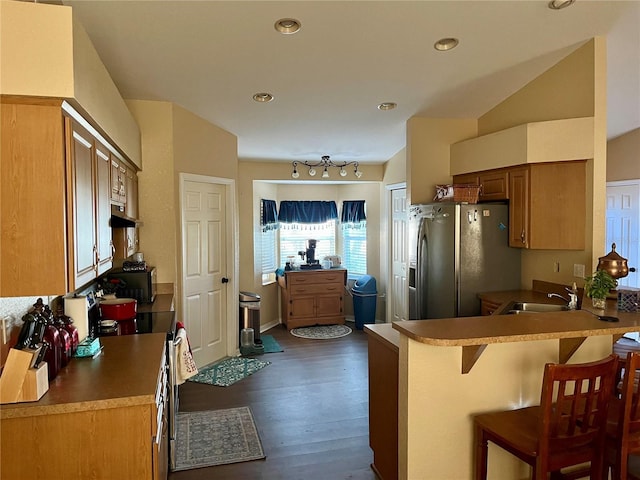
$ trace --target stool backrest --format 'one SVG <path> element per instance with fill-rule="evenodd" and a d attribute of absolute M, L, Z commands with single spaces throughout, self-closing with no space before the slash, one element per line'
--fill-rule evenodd
<path fill-rule="evenodd" d="M 549 452 L 564 452 L 563 455 L 569 456 L 574 452 L 594 449 L 601 450 L 604 444 L 608 404 L 613 391 L 617 367 L 618 356 L 611 355 L 603 360 L 579 364 L 547 364 L 545 368 L 541 400 L 542 414 L 540 418 L 540 457 L 546 458 Z"/>
<path fill-rule="evenodd" d="M 619 413 L 620 417 L 617 424 L 618 430 L 618 437 L 629 451 L 629 453 L 640 451 L 640 390 L 638 378 L 638 372 L 640 372 L 640 352 L 633 352 L 627 354 L 626 360 L 621 361 L 624 370 L 621 397 L 623 408 L 621 408 Z"/>

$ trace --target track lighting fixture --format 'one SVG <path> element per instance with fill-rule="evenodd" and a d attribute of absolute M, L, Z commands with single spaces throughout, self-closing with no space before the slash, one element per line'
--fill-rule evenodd
<path fill-rule="evenodd" d="M 310 177 L 316 176 L 316 168 L 320 167 L 323 169 L 322 174 L 322 178 L 330 178 L 329 166 L 339 169 L 339 175 L 344 178 L 347 174 L 345 167 L 350 165 L 354 165 L 354 174 L 357 178 L 361 178 L 362 172 L 359 168 L 359 164 L 355 161 L 335 163 L 330 160 L 330 156 L 322 156 L 320 162 L 312 162 L 306 161 L 298 162 L 296 161 L 292 162 L 293 169 L 292 174 L 292 178 L 296 179 L 299 178 L 298 164 L 303 165 L 309 168 L 308 173 Z"/>

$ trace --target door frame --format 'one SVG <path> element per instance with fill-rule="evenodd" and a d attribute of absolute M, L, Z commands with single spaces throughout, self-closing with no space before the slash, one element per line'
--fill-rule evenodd
<path fill-rule="evenodd" d="M 390 319 L 392 318 L 393 299 L 392 296 L 395 292 L 393 290 L 393 254 L 392 250 L 393 240 L 393 228 L 392 195 L 392 190 L 407 189 L 407 182 L 396 183 L 385 185 L 386 194 L 384 197 L 384 203 L 386 211 L 387 221 L 387 284 L 389 288 L 390 295 L 386 303 L 386 307 L 385 318 Z M 408 295 L 404 299 L 405 311 L 408 320 L 409 304 L 409 300 Z M 407 261 L 406 267 L 407 277 L 408 278 L 409 266 Z"/>
<path fill-rule="evenodd" d="M 225 264 L 229 281 L 227 285 L 226 304 L 227 317 L 226 322 L 227 333 L 226 346 L 226 356 L 236 355 L 239 350 L 237 339 L 238 335 L 238 302 L 239 288 L 237 279 L 239 278 L 239 266 L 232 260 L 237 258 L 238 246 L 238 222 L 236 212 L 236 180 L 232 179 L 179 172 L 179 228 L 180 254 L 177 260 L 177 266 L 180 273 L 178 284 L 179 312 L 183 318 L 185 305 L 183 296 L 185 276 L 183 260 L 185 256 L 185 233 L 182 228 L 183 222 L 183 200 L 184 186 L 187 181 L 220 185 L 225 187 L 225 199 L 226 233 L 225 237 L 227 254 Z"/>

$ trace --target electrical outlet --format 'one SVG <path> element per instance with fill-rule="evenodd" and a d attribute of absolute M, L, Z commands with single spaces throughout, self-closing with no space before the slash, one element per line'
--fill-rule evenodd
<path fill-rule="evenodd" d="M 560 265 L 559 261 L 555 261 L 553 267 L 553 272 L 558 273 L 560 272 Z"/>
<path fill-rule="evenodd" d="M 574 264 L 573 267 L 573 275 L 574 277 L 583 278 L 585 277 L 585 265 L 581 264 Z"/>

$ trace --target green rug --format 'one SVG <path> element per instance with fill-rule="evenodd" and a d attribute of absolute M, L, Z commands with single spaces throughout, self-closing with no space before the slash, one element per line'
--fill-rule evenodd
<path fill-rule="evenodd" d="M 250 358 L 232 357 L 199 369 L 199 373 L 188 379 L 188 381 L 226 387 L 235 383 L 271 364 L 271 362 Z"/>
<path fill-rule="evenodd" d="M 249 406 L 229 409 L 193 412 L 181 412 L 176 416 L 177 436 L 176 440 L 175 471 L 255 460 L 266 458 L 264 453 Z"/>
<path fill-rule="evenodd" d="M 284 351 L 280 344 L 275 340 L 273 336 L 269 335 L 261 335 L 261 338 L 264 349 L 264 353 L 275 353 Z"/>

